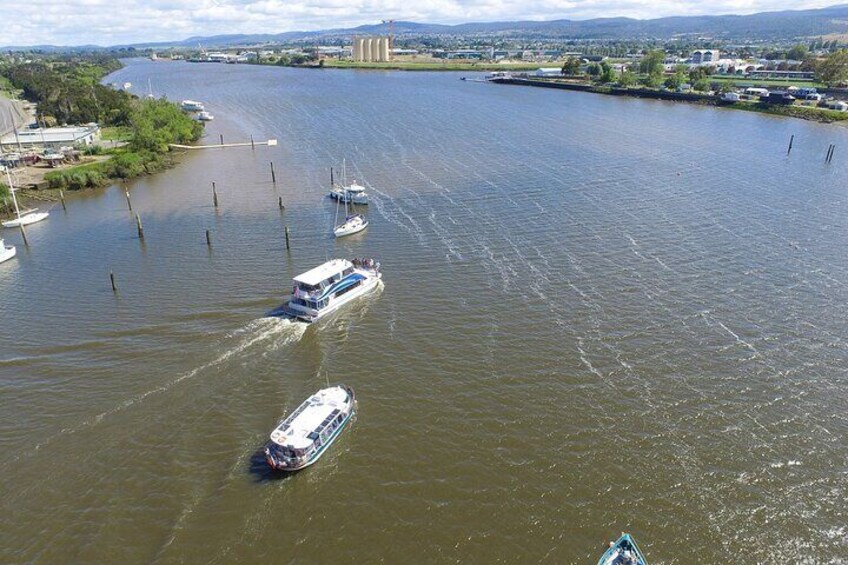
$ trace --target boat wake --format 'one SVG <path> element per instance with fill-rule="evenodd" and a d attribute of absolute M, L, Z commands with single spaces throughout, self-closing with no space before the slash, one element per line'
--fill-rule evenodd
<path fill-rule="evenodd" d="M 60 437 L 76 433 L 85 429 L 95 427 L 109 417 L 141 403 L 152 396 L 167 392 L 174 386 L 203 374 L 208 371 L 249 350 L 262 346 L 266 347 L 265 353 L 299 341 L 307 328 L 306 324 L 278 318 L 260 318 L 250 322 L 243 327 L 224 335 L 223 342 L 236 341 L 233 345 L 225 349 L 222 353 L 212 360 L 182 374 L 175 378 L 156 387 L 129 398 L 109 409 L 73 427 L 64 428 L 35 446 L 36 451 L 48 445 Z"/>

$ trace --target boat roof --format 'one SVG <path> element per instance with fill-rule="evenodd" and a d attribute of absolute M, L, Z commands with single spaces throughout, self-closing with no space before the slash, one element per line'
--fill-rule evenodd
<path fill-rule="evenodd" d="M 317 285 L 321 282 L 353 266 L 351 262 L 345 259 L 333 259 L 293 278 L 294 282 L 300 283 L 313 286 Z"/>
<path fill-rule="evenodd" d="M 359 184 L 355 181 L 353 181 L 350 185 L 346 186 L 343 187 L 344 190 L 351 192 L 361 192 L 365 191 L 365 187 Z"/>
<path fill-rule="evenodd" d="M 341 385 L 319 390 L 294 411 L 295 417 L 289 421 L 291 416 L 288 417 L 275 428 L 270 437 L 272 441 L 279 445 L 299 449 L 305 449 L 312 445 L 314 441 L 309 435 L 316 431 L 334 411 L 338 412 L 347 408 L 348 393 Z"/>

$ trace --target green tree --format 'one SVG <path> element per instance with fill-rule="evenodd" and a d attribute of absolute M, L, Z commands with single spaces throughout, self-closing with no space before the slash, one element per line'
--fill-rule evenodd
<path fill-rule="evenodd" d="M 648 76 L 651 82 L 658 84 L 665 68 L 663 64 L 665 57 L 665 53 L 660 50 L 652 50 L 647 52 L 640 62 L 639 65 L 639 72 Z"/>
<path fill-rule="evenodd" d="M 793 60 L 802 61 L 807 57 L 808 53 L 808 47 L 802 44 L 798 44 L 793 47 L 787 52 L 787 59 Z"/>
<path fill-rule="evenodd" d="M 605 84 L 610 83 L 616 81 L 616 75 L 615 71 L 611 65 L 607 61 L 602 61 L 600 65 L 601 73 L 598 79 L 598 83 Z"/>
<path fill-rule="evenodd" d="M 710 76 L 711 73 L 709 68 L 704 66 L 699 66 L 689 70 L 689 80 L 694 84 L 700 80 L 705 79 Z"/>
<path fill-rule="evenodd" d="M 597 63 L 592 63 L 587 66 L 586 72 L 589 75 L 596 78 L 600 76 L 602 70 L 600 65 Z"/>
<path fill-rule="evenodd" d="M 575 76 L 580 74 L 580 70 L 581 64 L 579 59 L 571 57 L 565 61 L 562 68 L 561 73 L 566 76 Z"/>
<path fill-rule="evenodd" d="M 816 76 L 818 80 L 830 86 L 848 81 L 848 50 L 841 49 L 832 53 L 822 60 L 816 65 Z"/>
<path fill-rule="evenodd" d="M 693 89 L 700 92 L 704 92 L 709 90 L 709 82 L 705 77 L 696 81 L 693 85 Z"/>
<path fill-rule="evenodd" d="M 636 83 L 636 77 L 634 73 L 628 70 L 623 70 L 619 76 L 618 81 L 621 86 L 626 87 L 630 87 Z"/>

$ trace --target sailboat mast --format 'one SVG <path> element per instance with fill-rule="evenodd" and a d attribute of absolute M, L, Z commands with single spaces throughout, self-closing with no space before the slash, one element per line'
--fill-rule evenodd
<path fill-rule="evenodd" d="M 12 183 L 10 172 L 7 167 L 6 174 L 10 192 L 11 193 L 16 213 L 18 220 L 20 220 L 20 212 L 15 194 L 15 190 Z"/>

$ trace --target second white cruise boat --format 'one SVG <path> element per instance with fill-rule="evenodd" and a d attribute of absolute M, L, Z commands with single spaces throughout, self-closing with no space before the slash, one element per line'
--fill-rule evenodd
<path fill-rule="evenodd" d="M 375 289 L 381 282 L 380 263 L 372 259 L 334 259 L 293 278 L 293 289 L 291 298 L 288 302 L 268 314 L 272 316 L 279 316 L 311 323 Z"/>

